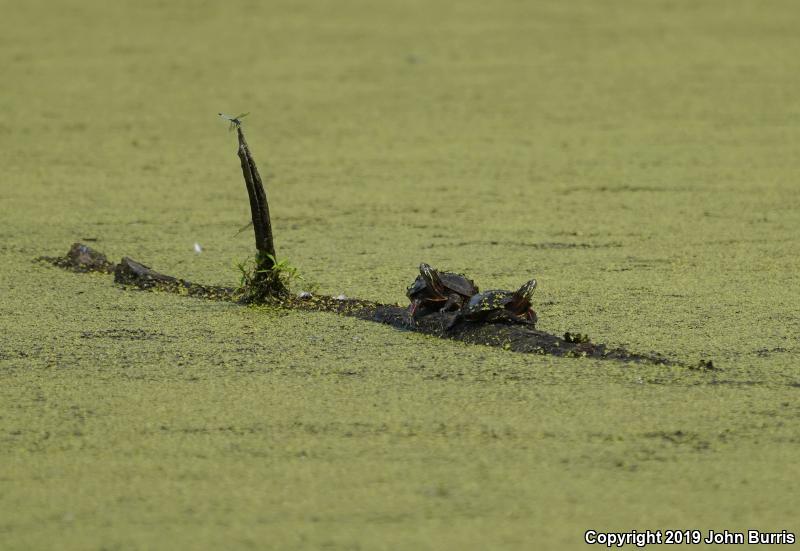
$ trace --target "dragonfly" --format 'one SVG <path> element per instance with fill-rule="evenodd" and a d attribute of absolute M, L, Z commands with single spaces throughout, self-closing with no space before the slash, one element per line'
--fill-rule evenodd
<path fill-rule="evenodd" d="M 231 116 L 220 112 L 218 115 L 223 119 L 230 122 L 229 132 L 242 125 L 241 119 L 250 114 L 248 113 L 243 113 L 235 116 Z"/>

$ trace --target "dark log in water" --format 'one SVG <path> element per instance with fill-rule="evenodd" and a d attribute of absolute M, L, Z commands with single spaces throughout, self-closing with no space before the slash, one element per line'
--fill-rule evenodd
<path fill-rule="evenodd" d="M 72 271 L 83 273 L 93 272 L 110 273 L 114 272 L 116 265 L 108 260 L 105 255 L 81 243 L 74 243 L 64 257 L 41 257 L 37 260 L 47 261 L 57 266 Z"/>
<path fill-rule="evenodd" d="M 667 365 L 681 365 L 694 369 L 715 370 L 711 361 L 702 361 L 698 364 L 690 365 L 655 354 L 639 354 L 620 348 L 610 348 L 603 344 L 592 342 L 586 335 L 566 333 L 562 336 L 553 335 L 524 325 L 509 323 L 481 323 L 462 321 L 449 330 L 445 329 L 452 314 L 433 314 L 414 321 L 410 320 L 406 308 L 396 305 L 387 305 L 364 300 L 352 299 L 341 300 L 330 296 L 318 295 L 302 298 L 285 295 L 266 302 L 276 307 L 308 311 L 330 312 L 388 325 L 397 329 L 475 344 L 501 348 L 515 352 L 572 357 L 584 357 L 631 362 L 642 362 Z M 147 290 L 157 290 L 211 300 L 240 301 L 241 293 L 232 288 L 199 284 L 159 273 L 141 263 L 126 257 L 117 265 L 110 263 L 104 255 L 83 244 L 76 243 L 64 257 L 40 258 L 62 268 L 81 273 L 91 272 L 114 273 L 115 283 Z"/>
<path fill-rule="evenodd" d="M 234 300 L 235 290 L 230 288 L 202 285 L 159 273 L 144 265 L 125 256 L 114 268 L 114 282 L 126 285 L 131 285 L 143 289 L 156 289 L 168 292 L 216 300 Z"/>

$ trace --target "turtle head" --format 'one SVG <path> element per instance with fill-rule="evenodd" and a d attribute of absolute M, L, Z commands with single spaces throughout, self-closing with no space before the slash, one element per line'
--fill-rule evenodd
<path fill-rule="evenodd" d="M 518 297 L 530 302 L 531 299 L 537 284 L 537 280 L 533 279 L 524 284 L 519 290 L 515 293 Z"/>
<path fill-rule="evenodd" d="M 531 307 L 531 299 L 537 283 L 534 278 L 524 284 L 521 288 L 514 293 L 506 308 L 516 314 L 524 317 L 535 324 L 536 320 L 536 314 Z"/>
<path fill-rule="evenodd" d="M 438 293 L 444 292 L 444 286 L 441 281 L 438 271 L 426 263 L 422 263 L 420 266 L 420 273 L 423 278 L 431 289 Z"/>

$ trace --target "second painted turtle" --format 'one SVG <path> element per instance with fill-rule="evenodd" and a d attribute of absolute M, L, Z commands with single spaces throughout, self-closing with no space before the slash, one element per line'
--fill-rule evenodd
<path fill-rule="evenodd" d="M 537 316 L 531 305 L 531 299 L 536 286 L 536 280 L 532 279 L 524 284 L 518 291 L 500 290 L 491 290 L 472 296 L 468 303 L 455 314 L 448 327 L 450 328 L 460 321 L 494 322 L 499 321 L 511 321 L 524 324 L 535 325 Z"/>

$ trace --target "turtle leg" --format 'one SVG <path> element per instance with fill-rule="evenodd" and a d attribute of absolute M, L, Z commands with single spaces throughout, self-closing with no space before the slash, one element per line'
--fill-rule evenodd
<path fill-rule="evenodd" d="M 455 310 L 459 310 L 462 307 L 463 303 L 461 296 L 456 293 L 451 293 L 453 294 L 448 295 L 447 299 L 445 303 L 439 311 L 444 312 L 452 311 L 454 305 L 456 306 Z"/>
<path fill-rule="evenodd" d="M 416 314 L 421 302 L 420 300 L 413 300 L 407 310 L 407 320 L 410 324 L 414 324 L 416 320 Z"/>
<path fill-rule="evenodd" d="M 421 317 L 425 317 L 436 312 L 440 311 L 438 307 L 441 301 L 429 299 L 416 299 L 411 305 L 408 310 L 410 318 L 414 321 Z"/>
<path fill-rule="evenodd" d="M 449 321 L 444 326 L 444 331 L 449 331 L 457 325 L 461 320 L 460 311 L 451 314 Z"/>
<path fill-rule="evenodd" d="M 534 313 L 534 319 L 529 319 L 527 315 L 522 316 L 506 311 L 503 316 L 510 320 L 521 324 L 530 325 L 535 325 L 536 321 Z"/>

